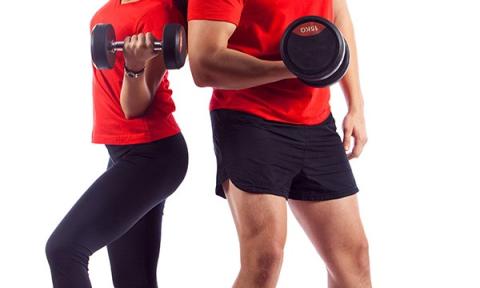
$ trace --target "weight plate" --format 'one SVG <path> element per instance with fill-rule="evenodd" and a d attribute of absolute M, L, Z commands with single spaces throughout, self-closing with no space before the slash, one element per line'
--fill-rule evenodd
<path fill-rule="evenodd" d="M 92 61 L 97 69 L 110 69 L 114 66 L 115 62 L 115 54 L 112 50 L 112 42 L 115 41 L 115 34 L 113 26 L 110 24 L 96 24 L 91 34 L 91 51 Z"/>
<path fill-rule="evenodd" d="M 285 64 L 290 71 L 300 78 L 307 80 L 316 80 L 328 77 L 336 71 L 342 62 L 345 48 L 342 35 L 333 23 L 324 18 L 315 16 L 308 16 L 297 19 L 290 24 L 284 33 L 281 43 L 281 56 Z"/>
<path fill-rule="evenodd" d="M 348 70 L 350 62 L 349 63 L 350 57 L 350 55 L 348 43 L 344 40 L 345 50 L 345 54 L 343 58 L 343 60 L 339 68 L 330 76 L 324 79 L 314 81 L 302 79 L 300 77 L 300 80 L 310 86 L 322 88 L 320 87 L 326 87 L 331 85 L 342 79 Z"/>
<path fill-rule="evenodd" d="M 165 25 L 163 33 L 162 49 L 165 63 L 167 69 L 179 69 L 184 66 L 187 54 L 187 38 L 185 30 L 183 26 L 179 24 L 174 23 Z"/>

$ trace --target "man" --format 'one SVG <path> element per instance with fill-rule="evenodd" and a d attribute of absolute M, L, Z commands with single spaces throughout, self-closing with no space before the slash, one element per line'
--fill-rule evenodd
<path fill-rule="evenodd" d="M 348 160 L 359 156 L 367 139 L 365 126 L 362 95 L 360 90 L 353 28 L 345 0 L 191 0 L 189 4 L 189 42 L 190 64 L 194 80 L 198 86 L 214 88 L 211 106 L 212 125 L 218 166 L 217 175 L 217 194 L 228 199 L 237 229 L 241 251 L 241 269 L 234 285 L 238 288 L 275 287 L 281 267 L 286 236 L 286 198 L 294 214 L 327 265 L 330 287 L 371 287 L 369 268 L 368 246 L 358 211 L 356 192 L 358 191 Z M 349 108 L 343 124 L 344 134 L 343 144 L 336 131 L 329 104 L 329 88 L 320 89 L 307 86 L 293 76 L 280 60 L 279 46 L 283 32 L 294 19 L 308 15 L 322 16 L 334 22 L 346 38 L 351 50 L 351 67 L 341 83 Z"/>

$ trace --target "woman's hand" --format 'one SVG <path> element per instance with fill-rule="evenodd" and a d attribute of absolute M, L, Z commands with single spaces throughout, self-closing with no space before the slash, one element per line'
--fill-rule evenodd
<path fill-rule="evenodd" d="M 151 33 L 145 33 L 147 34 L 140 33 L 140 34 L 127 37 L 124 41 L 124 48 L 123 52 L 125 61 L 125 65 L 129 70 L 134 71 L 139 71 L 145 68 L 146 62 L 159 54 L 159 52 L 154 51 L 154 45 L 155 39 Z"/>

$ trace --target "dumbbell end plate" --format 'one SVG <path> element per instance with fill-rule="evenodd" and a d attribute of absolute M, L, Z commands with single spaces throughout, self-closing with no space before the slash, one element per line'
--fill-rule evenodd
<path fill-rule="evenodd" d="M 324 79 L 312 81 L 299 78 L 301 81 L 310 86 L 321 88 L 329 86 L 337 82 L 343 78 L 348 70 L 350 62 L 349 63 L 350 57 L 349 47 L 346 41 L 345 42 L 345 53 L 343 61 L 338 69 L 330 76 Z"/>
<path fill-rule="evenodd" d="M 282 60 L 290 71 L 298 77 L 310 81 L 316 81 L 323 78 L 329 77 L 340 65 L 345 52 L 344 49 L 343 37 L 334 24 L 324 18 L 316 16 L 306 16 L 293 21 L 286 29 L 281 40 L 280 51 Z"/>
<path fill-rule="evenodd" d="M 167 69 L 179 69 L 183 67 L 185 63 L 187 54 L 187 38 L 185 30 L 183 26 L 175 23 L 165 25 L 163 33 L 163 42 L 162 40 L 163 49 L 162 47 L 163 52 L 165 65 Z"/>
<path fill-rule="evenodd" d="M 111 50 L 111 45 L 115 38 L 115 33 L 112 24 L 97 24 L 93 29 L 91 35 L 91 54 L 93 63 L 97 69 L 110 69 L 114 66 L 115 60 L 115 54 Z"/>

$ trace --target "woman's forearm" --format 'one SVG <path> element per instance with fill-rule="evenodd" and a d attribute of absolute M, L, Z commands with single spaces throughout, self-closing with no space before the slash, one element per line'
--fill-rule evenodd
<path fill-rule="evenodd" d="M 133 78 L 126 75 L 124 77 L 123 84 L 120 97 L 120 101 L 122 109 L 126 118 L 130 119 L 138 117 L 144 114 L 151 102 L 153 96 L 146 82 L 145 77 L 145 72 L 138 78 Z"/>
<path fill-rule="evenodd" d="M 126 37 L 124 47 L 125 69 L 131 71 L 142 71 L 137 78 L 128 75 L 125 72 L 120 97 L 120 104 L 126 118 L 130 119 L 142 116 L 147 110 L 150 105 L 159 85 L 165 74 L 165 67 L 162 54 L 154 51 L 153 44 L 155 40 L 151 33 L 141 34 Z"/>

